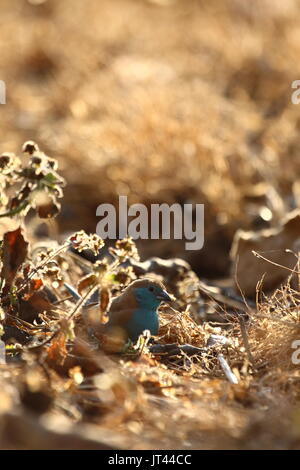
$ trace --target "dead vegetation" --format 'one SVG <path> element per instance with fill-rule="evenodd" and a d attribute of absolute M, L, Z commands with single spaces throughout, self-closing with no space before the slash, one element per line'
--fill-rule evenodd
<path fill-rule="evenodd" d="M 1 1 L 1 79 L 6 81 L 9 98 L 1 110 L 1 149 L 4 153 L 0 159 L 1 219 L 1 338 L 6 344 L 6 364 L 0 364 L 0 448 L 72 448 L 76 449 L 207 448 L 251 449 L 258 448 L 300 448 L 299 364 L 292 362 L 295 342 L 300 340 L 299 265 L 299 175 L 298 108 L 290 103 L 290 83 L 299 77 L 298 2 L 238 1 L 170 1 L 110 0 L 82 2 L 78 0 L 19 1 L 17 5 L 8 0 Z M 149 241 L 136 245 L 126 238 L 109 247 L 95 235 L 95 208 L 102 202 L 116 203 L 119 194 L 128 195 L 129 202 L 205 203 L 205 247 L 198 253 L 185 252 L 182 241 Z M 160 332 L 153 344 L 146 335 L 134 346 L 95 337 L 90 329 L 104 321 L 110 300 L 134 279 L 150 275 L 166 283 L 176 299 L 171 307 L 160 308 Z M 101 305 L 87 314 L 80 299 L 75 305 L 64 286 L 64 281 L 76 286 L 84 299 L 98 291 Z M 27 141 L 20 156 L 12 155 Z M 203 281 L 202 275 L 215 279 L 212 283 Z"/>

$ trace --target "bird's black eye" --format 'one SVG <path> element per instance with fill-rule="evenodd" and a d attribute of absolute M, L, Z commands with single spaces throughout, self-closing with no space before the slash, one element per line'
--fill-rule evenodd
<path fill-rule="evenodd" d="M 149 287 L 149 291 L 152 292 L 154 291 L 154 288 L 153 287 Z"/>

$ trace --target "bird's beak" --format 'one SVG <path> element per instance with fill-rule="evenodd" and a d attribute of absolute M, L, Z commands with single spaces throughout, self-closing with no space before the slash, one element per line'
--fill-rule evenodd
<path fill-rule="evenodd" d="M 172 302 L 173 299 L 171 297 L 167 292 L 168 291 L 163 290 L 157 295 L 157 299 L 163 301 L 168 302 Z"/>

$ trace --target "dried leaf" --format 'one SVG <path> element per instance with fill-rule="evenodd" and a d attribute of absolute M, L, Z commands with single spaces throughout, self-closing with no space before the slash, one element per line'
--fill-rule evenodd
<path fill-rule="evenodd" d="M 66 356 L 67 358 L 66 341 L 66 337 L 64 333 L 63 332 L 59 332 L 53 339 L 50 345 L 47 350 L 47 355 L 49 360 L 59 364 L 60 366 L 64 363 Z"/>
<path fill-rule="evenodd" d="M 84 291 L 91 287 L 95 285 L 97 281 L 97 277 L 95 274 L 91 273 L 81 279 L 78 284 L 77 289 L 79 294 L 82 295 Z"/>
<path fill-rule="evenodd" d="M 8 292 L 12 285 L 17 272 L 20 267 L 25 260 L 27 255 L 28 247 L 28 243 L 25 239 L 23 235 L 21 227 L 20 227 L 14 231 L 5 233 L 3 243 L 3 253 L 2 257 L 3 265 L 1 273 L 1 277 L 4 278 L 6 283 L 5 288 L 6 292 Z"/>
<path fill-rule="evenodd" d="M 34 292 L 38 290 L 43 286 L 43 281 L 40 279 L 34 278 L 30 280 L 26 290 L 23 295 L 22 299 L 24 300 L 28 300 L 34 293 Z"/>
<path fill-rule="evenodd" d="M 100 310 L 102 315 L 106 313 L 109 307 L 111 298 L 110 290 L 109 289 L 104 287 L 104 288 L 101 289 L 100 296 Z"/>

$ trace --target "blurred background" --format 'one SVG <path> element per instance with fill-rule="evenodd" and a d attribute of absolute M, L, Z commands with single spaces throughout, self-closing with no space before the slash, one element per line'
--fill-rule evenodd
<path fill-rule="evenodd" d="M 7 104 L 0 107 L 1 151 L 19 152 L 23 141 L 33 139 L 52 157 L 58 159 L 60 170 L 68 183 L 57 228 L 59 234 L 81 229 L 96 231 L 96 207 L 103 202 L 118 203 L 118 195 L 127 195 L 129 204 L 140 202 L 148 205 L 154 202 L 205 203 L 205 246 L 199 253 L 185 251 L 184 241 L 147 241 L 140 244 L 142 257 L 159 256 L 166 258 L 177 256 L 187 259 L 198 273 L 210 277 L 227 276 L 229 269 L 229 252 L 235 232 L 240 228 L 251 230 L 276 226 L 284 213 L 298 206 L 300 190 L 297 180 L 300 168 L 299 147 L 300 107 L 291 103 L 291 82 L 300 78 L 300 57 L 299 1 L 288 0 L 166 0 L 0 0 L 0 79 L 7 83 Z"/>

